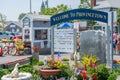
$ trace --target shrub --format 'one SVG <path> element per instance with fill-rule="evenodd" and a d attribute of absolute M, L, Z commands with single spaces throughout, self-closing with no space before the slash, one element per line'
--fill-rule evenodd
<path fill-rule="evenodd" d="M 86 69 L 90 67 L 92 67 L 93 68 L 96 64 L 99 59 L 95 56 L 93 54 L 89 55 L 87 55 L 85 54 L 81 59 L 82 66 Z"/>
<path fill-rule="evenodd" d="M 81 74 L 77 76 L 76 75 L 77 80 L 84 80 L 82 75 Z"/>
<path fill-rule="evenodd" d="M 38 64 L 36 65 L 41 66 L 45 64 L 43 63 L 45 62 L 41 61 L 36 63 Z"/>
<path fill-rule="evenodd" d="M 0 69 L 0 80 L 2 76 L 8 74 L 10 72 L 6 69 Z"/>
<path fill-rule="evenodd" d="M 31 57 L 33 58 L 30 58 L 30 65 L 37 65 L 37 64 L 39 61 L 35 58 Z"/>
<path fill-rule="evenodd" d="M 32 74 L 33 78 L 37 78 L 38 79 L 40 75 L 33 67 L 33 66 L 29 64 L 25 64 L 19 67 L 19 69 L 20 72 L 28 72 Z"/>
<path fill-rule="evenodd" d="M 100 64 L 96 69 L 97 76 L 97 80 L 107 80 L 109 76 L 109 69 L 106 68 L 106 65 L 102 64 Z"/>
<path fill-rule="evenodd" d="M 69 58 L 63 58 L 62 61 L 69 61 Z"/>
<path fill-rule="evenodd" d="M 110 72 L 109 76 L 107 80 L 116 80 L 117 78 L 118 73 L 114 72 Z"/>

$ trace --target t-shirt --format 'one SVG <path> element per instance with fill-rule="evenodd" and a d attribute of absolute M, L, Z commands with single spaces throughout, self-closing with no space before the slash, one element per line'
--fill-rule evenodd
<path fill-rule="evenodd" d="M 116 46 L 116 51 L 120 50 L 120 39 L 118 39 L 118 42 Z"/>
<path fill-rule="evenodd" d="M 117 39 L 117 34 L 115 32 L 113 35 L 113 41 L 116 41 Z"/>

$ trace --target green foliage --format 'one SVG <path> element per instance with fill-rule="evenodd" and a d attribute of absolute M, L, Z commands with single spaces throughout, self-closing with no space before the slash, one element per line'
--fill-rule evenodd
<path fill-rule="evenodd" d="M 18 18 L 20 20 L 27 14 L 25 13 L 21 13 Z"/>
<path fill-rule="evenodd" d="M 1 69 L 0 67 L 0 80 L 2 76 L 8 74 L 10 72 L 6 69 Z"/>
<path fill-rule="evenodd" d="M 63 12 L 68 11 L 70 9 L 66 6 L 68 5 L 61 4 L 61 5 L 56 6 L 58 7 L 49 8 L 45 8 L 41 10 L 40 14 L 47 15 L 55 15 L 62 11 Z"/>
<path fill-rule="evenodd" d="M 118 75 L 120 75 L 120 69 L 118 68 L 114 69 L 113 70 L 108 73 L 110 73 L 108 79 L 109 80 L 116 80 Z"/>
<path fill-rule="evenodd" d="M 69 61 L 69 58 L 63 58 L 62 61 Z"/>
<path fill-rule="evenodd" d="M 67 77 L 65 78 L 72 76 L 72 75 L 69 69 L 64 69 L 64 71 L 63 69 L 59 75 L 61 77 Z"/>
<path fill-rule="evenodd" d="M 88 69 L 87 67 L 87 74 L 92 76 L 97 73 L 96 69 L 94 68 L 89 67 Z"/>
<path fill-rule="evenodd" d="M 96 70 L 97 74 L 97 80 L 107 80 L 109 76 L 109 71 L 106 67 L 106 65 L 102 64 L 100 64 L 97 68 Z"/>
<path fill-rule="evenodd" d="M 87 68 L 90 67 L 91 67 L 90 64 L 90 60 L 92 60 L 92 66 L 94 66 L 99 59 L 95 56 L 92 54 L 89 55 L 85 54 L 84 54 L 81 59 L 81 62 L 84 67 L 85 64 Z"/>
<path fill-rule="evenodd" d="M 77 80 L 84 80 L 82 75 L 81 74 L 77 76 L 76 75 Z"/>
<path fill-rule="evenodd" d="M 117 23 L 120 24 L 120 9 L 118 9 L 117 12 Z"/>
<path fill-rule="evenodd" d="M 29 64 L 25 64 L 19 67 L 19 72 L 28 72 L 32 74 L 33 78 L 37 78 L 38 79 L 40 75 L 33 67 L 33 66 Z"/>
<path fill-rule="evenodd" d="M 37 64 L 39 61 L 35 58 L 32 57 L 30 60 L 30 65 L 37 65 Z"/>
<path fill-rule="evenodd" d="M 90 5 L 90 4 L 89 0 L 80 0 L 80 3 L 79 8 L 92 8 Z"/>
<path fill-rule="evenodd" d="M 109 75 L 108 79 L 106 80 L 116 80 L 118 73 L 115 72 L 111 72 Z"/>
<path fill-rule="evenodd" d="M 66 63 L 60 62 L 55 62 L 54 66 L 57 68 L 62 69 L 63 70 L 68 68 L 69 67 Z"/>
<path fill-rule="evenodd" d="M 98 22 L 96 22 L 92 20 L 88 20 L 87 22 L 88 26 L 92 26 L 96 24 Z"/>
<path fill-rule="evenodd" d="M 44 65 L 44 62 L 42 61 L 40 61 L 36 63 L 38 64 L 36 65 L 40 66 Z"/>
<path fill-rule="evenodd" d="M 0 23 L 0 29 L 1 27 L 4 31 L 6 20 L 6 16 L 4 14 L 0 13 L 0 21 L 1 25 Z"/>

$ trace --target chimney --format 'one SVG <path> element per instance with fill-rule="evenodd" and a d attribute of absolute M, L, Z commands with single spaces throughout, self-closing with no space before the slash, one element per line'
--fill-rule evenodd
<path fill-rule="evenodd" d="M 96 0 L 91 0 L 91 7 L 94 7 L 96 4 Z"/>

